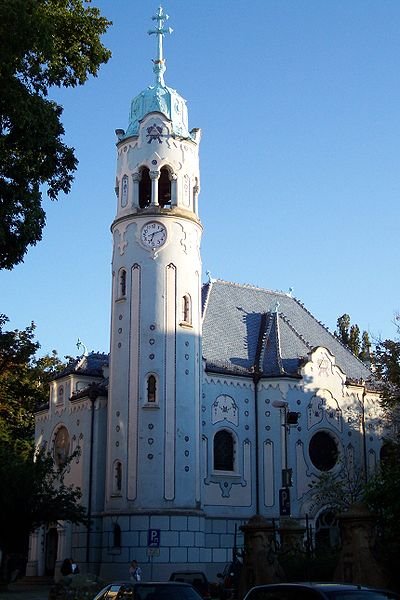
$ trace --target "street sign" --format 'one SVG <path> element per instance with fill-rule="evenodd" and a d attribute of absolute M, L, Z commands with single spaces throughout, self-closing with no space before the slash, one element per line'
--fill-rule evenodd
<path fill-rule="evenodd" d="M 152 557 L 156 556 L 156 557 L 160 556 L 160 548 L 154 548 L 151 547 L 147 548 L 147 555 L 148 557 Z"/>
<path fill-rule="evenodd" d="M 160 530 L 158 529 L 149 529 L 148 532 L 147 544 L 148 548 L 159 548 L 160 544 Z"/>
<path fill-rule="evenodd" d="M 280 516 L 290 516 L 291 509 L 290 504 L 290 492 L 289 488 L 281 488 L 279 491 L 279 500 Z"/>

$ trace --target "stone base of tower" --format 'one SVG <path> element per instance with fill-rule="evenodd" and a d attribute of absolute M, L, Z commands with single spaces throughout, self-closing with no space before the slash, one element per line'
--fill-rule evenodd
<path fill-rule="evenodd" d="M 99 574 L 101 578 L 107 581 L 127 578 L 129 565 L 133 559 L 137 560 L 142 568 L 144 580 L 167 580 L 172 572 L 180 569 L 191 570 L 202 570 L 212 580 L 216 580 L 217 573 L 221 571 L 227 562 L 232 560 L 234 549 L 243 545 L 240 527 L 245 521 L 231 518 L 210 518 L 200 512 L 191 511 L 171 514 L 112 515 L 104 516 L 103 525 L 103 544 Z M 120 546 L 112 545 L 119 542 Z"/>

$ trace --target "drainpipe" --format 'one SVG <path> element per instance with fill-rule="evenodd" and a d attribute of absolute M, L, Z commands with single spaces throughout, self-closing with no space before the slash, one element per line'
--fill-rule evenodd
<path fill-rule="evenodd" d="M 364 385 L 362 394 L 361 413 L 361 423 L 362 433 L 363 451 L 364 473 L 364 480 L 366 484 L 368 481 L 368 476 L 367 453 L 366 433 L 365 424 L 365 406 L 366 392 L 365 383 L 363 382 Z"/>
<path fill-rule="evenodd" d="M 253 374 L 254 390 L 255 425 L 255 443 L 256 453 L 255 457 L 256 479 L 256 514 L 260 514 L 260 481 L 262 481 L 260 472 L 259 449 L 259 419 L 258 396 L 258 384 L 262 375 L 262 370 L 260 366 L 267 320 L 267 316 L 266 312 L 261 314 L 260 326 L 255 357 Z"/>
<path fill-rule="evenodd" d="M 255 423 L 255 462 L 256 484 L 256 515 L 260 514 L 260 488 L 259 490 L 261 480 L 259 470 L 259 426 L 258 403 L 258 383 L 260 379 L 260 374 L 256 372 L 253 377 L 254 387 Z"/>
<path fill-rule="evenodd" d="M 91 403 L 91 418 L 90 441 L 89 468 L 89 477 L 87 518 L 88 520 L 86 540 L 86 558 L 87 570 L 89 570 L 88 568 L 90 557 L 91 520 L 92 514 L 92 495 L 93 473 L 93 460 L 94 438 L 94 421 L 95 403 L 99 395 L 99 389 L 97 383 L 92 383 L 88 389 L 88 396 Z"/>

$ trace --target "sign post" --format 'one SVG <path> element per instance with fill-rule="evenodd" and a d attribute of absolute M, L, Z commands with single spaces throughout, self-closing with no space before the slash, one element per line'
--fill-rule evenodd
<path fill-rule="evenodd" d="M 279 500 L 280 516 L 290 516 L 291 511 L 290 500 L 290 489 L 287 487 L 279 489 Z"/>
<path fill-rule="evenodd" d="M 147 555 L 150 561 L 150 579 L 153 580 L 153 557 L 160 555 L 160 529 L 149 529 L 147 537 Z"/>

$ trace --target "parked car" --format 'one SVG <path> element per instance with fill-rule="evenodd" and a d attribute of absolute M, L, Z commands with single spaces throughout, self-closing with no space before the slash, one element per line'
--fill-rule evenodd
<path fill-rule="evenodd" d="M 238 590 L 240 581 L 240 576 L 242 567 L 242 563 L 238 560 L 226 564 L 222 573 L 218 573 L 217 577 L 221 579 L 219 586 L 219 597 L 223 600 L 233 599 L 237 598 L 238 594 Z"/>
<path fill-rule="evenodd" d="M 176 582 L 131 582 L 118 582 L 110 583 L 99 592 L 92 600 L 201 600 L 201 597 L 195 589 L 189 584 Z"/>
<path fill-rule="evenodd" d="M 254 587 L 245 595 L 244 600 L 399 600 L 400 596 L 394 592 L 355 585 L 328 583 L 286 583 L 284 584 L 279 584 L 261 585 Z"/>
<path fill-rule="evenodd" d="M 197 590 L 202 597 L 208 599 L 212 597 L 216 597 L 214 590 L 217 592 L 217 586 L 209 582 L 204 572 L 198 571 L 179 571 L 173 572 L 170 576 L 169 581 L 172 582 L 172 581 L 190 584 Z"/>

